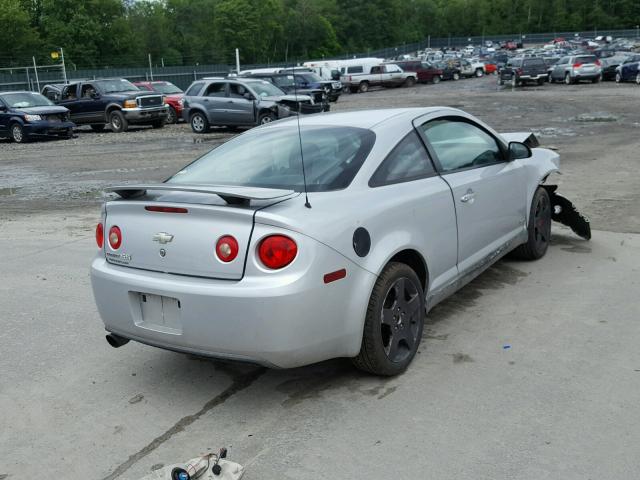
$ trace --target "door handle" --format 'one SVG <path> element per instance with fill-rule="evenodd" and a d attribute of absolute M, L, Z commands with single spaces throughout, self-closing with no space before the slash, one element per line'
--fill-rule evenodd
<path fill-rule="evenodd" d="M 466 193 L 460 198 L 461 202 L 466 203 L 473 203 L 475 198 L 475 193 L 472 189 L 468 189 Z"/>

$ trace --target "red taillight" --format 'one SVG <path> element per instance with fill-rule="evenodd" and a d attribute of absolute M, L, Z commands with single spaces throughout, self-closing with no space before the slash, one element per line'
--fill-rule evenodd
<path fill-rule="evenodd" d="M 168 213 L 188 213 L 188 209 L 184 208 L 175 207 L 153 206 L 145 206 L 145 210 L 153 212 Z"/>
<path fill-rule="evenodd" d="M 601 66 L 601 62 L 598 60 L 596 60 L 595 63 L 595 65 L 600 67 Z"/>
<path fill-rule="evenodd" d="M 234 237 L 226 235 L 222 237 L 217 241 L 216 248 L 216 253 L 218 258 L 222 261 L 226 263 L 233 261 L 237 256 L 239 251 L 239 247 L 238 243 Z"/>
<path fill-rule="evenodd" d="M 117 226 L 112 226 L 109 231 L 108 239 L 110 247 L 114 250 L 116 250 L 121 246 L 122 242 L 122 234 L 120 228 Z"/>
<path fill-rule="evenodd" d="M 297 254 L 297 245 L 294 240 L 288 237 L 280 235 L 273 235 L 263 239 L 260 243 L 258 249 L 258 255 L 262 263 L 267 267 L 271 269 L 280 269 L 290 264 L 295 258 Z"/>
<path fill-rule="evenodd" d="M 574 63 L 573 66 L 573 68 L 580 68 L 582 65 L 582 63 L 581 63 L 577 62 L 579 63 Z"/>
<path fill-rule="evenodd" d="M 100 248 L 103 248 L 104 240 L 104 228 L 102 224 L 103 223 L 97 223 L 95 234 L 97 246 Z"/>

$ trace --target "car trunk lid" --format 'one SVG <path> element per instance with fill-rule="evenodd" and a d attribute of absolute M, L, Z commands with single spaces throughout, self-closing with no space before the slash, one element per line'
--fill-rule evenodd
<path fill-rule="evenodd" d="M 106 203 L 104 252 L 107 262 L 126 267 L 183 275 L 232 280 L 238 280 L 242 278 L 256 210 L 290 197 L 296 192 L 283 190 L 243 188 L 239 187 L 175 186 L 168 184 L 150 186 L 136 186 L 116 187 L 109 190 L 119 194 L 123 198 Z M 216 254 L 216 242 L 222 237 L 228 235 L 234 237 L 239 246 L 237 257 L 228 263 L 220 260 Z M 120 229 L 122 242 L 118 249 L 113 249 L 109 241 L 109 231 L 116 226 Z"/>

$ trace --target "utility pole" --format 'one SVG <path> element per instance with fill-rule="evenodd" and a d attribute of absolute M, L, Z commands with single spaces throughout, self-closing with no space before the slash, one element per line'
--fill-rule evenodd
<path fill-rule="evenodd" d="M 239 49 L 237 48 L 235 49 L 236 63 L 236 70 L 238 76 L 240 73 L 240 64 Z"/>
<path fill-rule="evenodd" d="M 68 83 L 65 64 L 63 48 L 61 46 L 60 48 L 61 56 L 63 75 L 65 85 L 66 84 Z"/>
<path fill-rule="evenodd" d="M 153 81 L 153 77 L 152 66 L 151 54 L 149 52 L 148 57 L 149 67 L 150 71 L 150 75 L 151 81 Z"/>
<path fill-rule="evenodd" d="M 38 92 L 40 92 L 40 88 L 38 76 L 37 67 L 36 63 L 35 56 L 32 57 L 33 61 L 34 69 L 36 80 L 37 88 Z"/>

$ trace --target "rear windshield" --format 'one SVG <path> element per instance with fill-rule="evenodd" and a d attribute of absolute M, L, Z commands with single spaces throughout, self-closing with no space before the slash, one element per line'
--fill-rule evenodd
<path fill-rule="evenodd" d="M 171 83 L 167 82 L 159 82 L 157 83 L 153 83 L 152 86 L 154 90 L 160 93 L 167 94 L 177 94 L 182 93 L 181 89 Z"/>
<path fill-rule="evenodd" d="M 524 64 L 528 66 L 534 66 L 536 65 L 545 66 L 544 60 L 541 58 L 530 58 L 524 60 Z"/>
<path fill-rule="evenodd" d="M 578 61 L 582 63 L 594 63 L 598 60 L 597 59 L 596 57 L 591 55 L 592 56 L 580 56 L 576 57 L 576 61 Z"/>
<path fill-rule="evenodd" d="M 302 142 L 308 191 L 321 192 L 346 188 L 351 182 L 369 153 L 375 141 L 375 135 L 371 130 L 349 127 L 313 126 L 302 127 L 300 136 L 296 125 L 275 128 L 257 129 L 237 137 L 218 147 L 186 167 L 169 179 L 168 183 L 244 186 L 287 189 L 304 191 L 300 146 Z"/>

